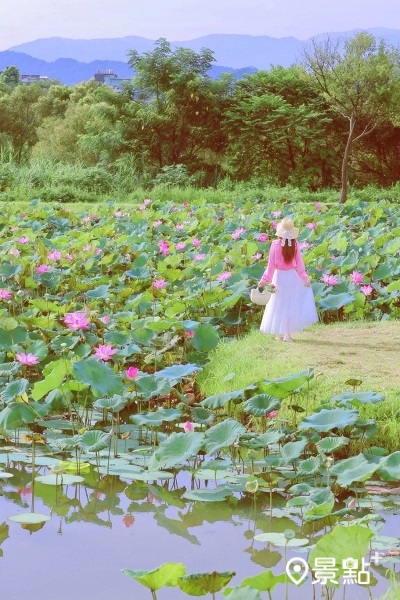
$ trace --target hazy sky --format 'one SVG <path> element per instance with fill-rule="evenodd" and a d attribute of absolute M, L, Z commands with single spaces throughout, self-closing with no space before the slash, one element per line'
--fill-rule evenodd
<path fill-rule="evenodd" d="M 384 27 L 400 29 L 400 0 L 0 0 L 0 51 L 24 42 L 50 37 L 79 38 L 83 39 L 120 37 L 136 35 L 152 39 L 165 37 L 170 41 L 182 41 L 214 33 L 233 33 L 279 37 L 292 36 L 302 39 L 330 31 L 345 31 L 357 28 Z"/>

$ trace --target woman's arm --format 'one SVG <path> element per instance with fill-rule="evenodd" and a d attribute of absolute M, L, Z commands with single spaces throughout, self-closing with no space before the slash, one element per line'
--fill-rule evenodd
<path fill-rule="evenodd" d="M 296 260 L 297 268 L 296 266 L 297 272 L 298 274 L 306 286 L 310 286 L 310 280 L 305 268 L 305 266 L 301 251 L 298 242 L 296 242 Z"/>
<path fill-rule="evenodd" d="M 274 241 L 271 245 L 269 254 L 267 267 L 260 281 L 260 284 L 271 283 L 273 275 L 276 268 L 276 245 Z"/>

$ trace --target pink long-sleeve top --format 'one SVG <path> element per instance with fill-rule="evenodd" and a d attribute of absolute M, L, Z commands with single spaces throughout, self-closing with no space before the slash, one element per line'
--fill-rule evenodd
<path fill-rule="evenodd" d="M 271 244 L 267 267 L 262 277 L 262 281 L 270 284 L 275 270 L 285 270 L 296 269 L 298 274 L 304 283 L 309 283 L 309 278 L 307 274 L 299 245 L 299 243 L 296 243 L 296 250 L 294 258 L 288 263 L 285 262 L 283 257 L 281 239 L 277 239 Z"/>

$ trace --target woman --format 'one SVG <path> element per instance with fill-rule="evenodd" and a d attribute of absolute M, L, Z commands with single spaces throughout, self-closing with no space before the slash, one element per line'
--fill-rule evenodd
<path fill-rule="evenodd" d="M 274 334 L 276 338 L 285 342 L 293 342 L 291 334 L 302 330 L 306 327 L 318 321 L 318 316 L 308 274 L 307 274 L 299 245 L 296 241 L 300 230 L 294 226 L 293 220 L 286 216 L 277 227 L 276 234 L 279 238 L 271 244 L 267 268 L 264 273 L 259 283 L 260 288 L 267 283 L 272 283 L 276 290 L 272 295 L 265 309 L 260 328 L 260 332 Z"/>

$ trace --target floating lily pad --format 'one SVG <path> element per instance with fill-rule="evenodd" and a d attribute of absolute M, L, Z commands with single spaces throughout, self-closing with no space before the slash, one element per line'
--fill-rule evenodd
<path fill-rule="evenodd" d="M 40 483 L 47 485 L 67 485 L 84 482 L 84 478 L 80 476 L 76 475 L 62 474 L 47 474 L 49 475 L 37 476 L 34 481 Z"/>
<path fill-rule="evenodd" d="M 39 513 L 34 513 L 23 513 L 15 515 L 8 517 L 9 520 L 13 522 L 22 524 L 33 525 L 43 523 L 50 520 L 51 516 Z"/>

